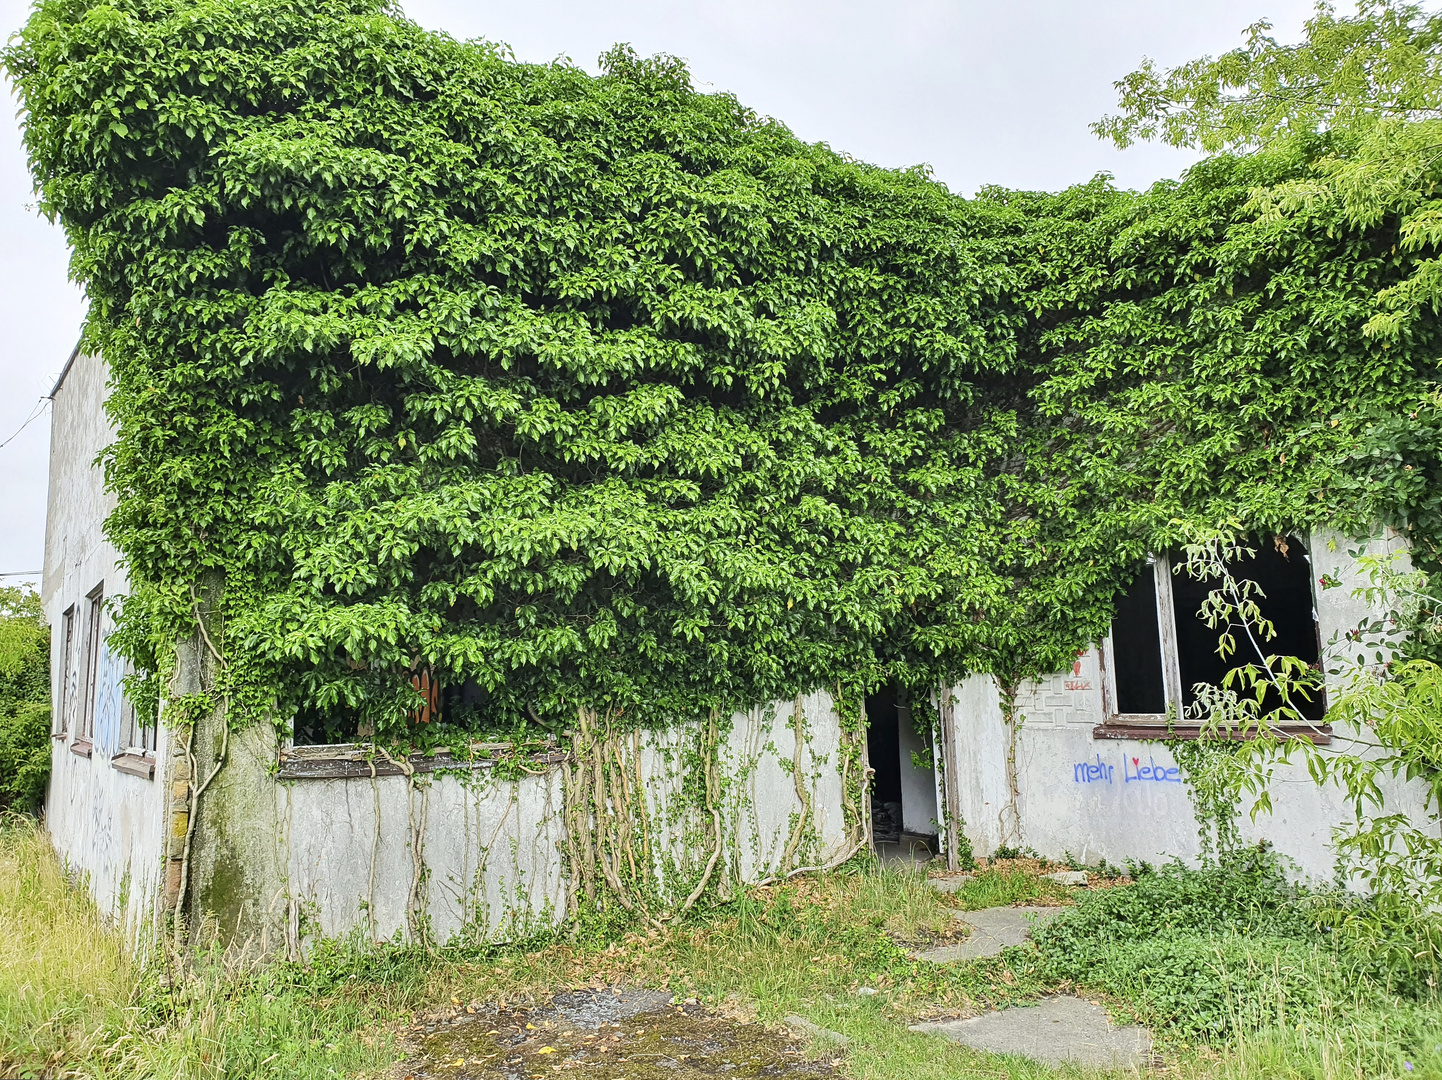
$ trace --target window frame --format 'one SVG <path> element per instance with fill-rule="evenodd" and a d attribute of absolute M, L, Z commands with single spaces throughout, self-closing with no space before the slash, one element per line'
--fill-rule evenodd
<path fill-rule="evenodd" d="M 1148 568 L 1154 575 L 1157 619 L 1164 700 L 1164 711 L 1160 713 L 1118 713 L 1116 707 L 1118 696 L 1111 630 L 1102 640 L 1098 652 L 1104 724 L 1114 726 L 1167 728 L 1173 708 L 1180 717 L 1182 691 L 1175 625 L 1175 609 L 1171 586 L 1172 571 L 1169 556 L 1155 555 L 1148 558 Z"/>
<path fill-rule="evenodd" d="M 1148 556 L 1148 566 L 1155 575 L 1155 593 L 1166 713 L 1125 714 L 1117 712 L 1116 668 L 1112 652 L 1112 635 L 1110 629 L 1099 644 L 1098 653 L 1102 710 L 1102 723 L 1093 729 L 1093 737 L 1099 739 L 1156 739 L 1164 733 L 1169 738 L 1196 740 L 1201 734 L 1201 724 L 1182 718 L 1183 689 L 1180 672 L 1180 657 L 1177 637 L 1172 565 L 1169 557 L 1164 554 Z M 1331 726 L 1324 721 L 1316 724 L 1289 724 L 1278 729 L 1286 736 L 1308 738 L 1317 745 L 1330 744 Z M 1313 583 L 1311 599 L 1313 626 L 1320 639 L 1319 610 Z M 1237 734 L 1231 738 L 1249 738 L 1253 736 Z"/>
<path fill-rule="evenodd" d="M 61 615 L 61 650 L 59 668 L 59 681 L 52 738 L 61 740 L 68 739 L 71 727 L 69 713 L 74 703 L 70 688 L 70 681 L 73 671 L 73 655 L 76 605 L 72 604 Z"/>
<path fill-rule="evenodd" d="M 71 746 L 72 752 L 89 757 L 93 750 L 94 726 L 98 688 L 98 662 L 102 640 L 101 631 L 104 609 L 104 583 L 102 582 L 85 595 L 88 602 L 83 652 L 80 717 Z"/>

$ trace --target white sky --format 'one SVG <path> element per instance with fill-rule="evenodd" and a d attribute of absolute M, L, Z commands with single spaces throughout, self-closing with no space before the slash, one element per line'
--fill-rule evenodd
<path fill-rule="evenodd" d="M 806 0 L 402 0 L 409 15 L 427 28 L 509 43 L 519 60 L 544 61 L 565 55 L 593 72 L 597 55 L 622 40 L 644 55 L 665 51 L 686 58 L 698 86 L 733 92 L 746 104 L 787 124 L 798 136 L 888 167 L 928 163 L 951 189 L 968 195 L 984 183 L 1031 189 L 1059 189 L 1108 170 L 1127 188 L 1181 173 L 1194 156 L 1153 145 L 1118 152 L 1090 135 L 1087 125 L 1115 107 L 1113 83 L 1148 55 L 1165 65 L 1234 48 L 1247 24 L 1269 17 L 1280 40 L 1295 40 L 1313 5 L 1307 0 Z M 66 276 L 67 253 L 60 231 L 36 216 L 16 121 L 0 119 L 0 326 L 0 442 L 10 437 L 50 389 L 78 335 L 85 302 Z M 0 452 L 0 573 L 39 570 L 42 560 L 49 432 L 48 409 Z M 19 0 L 0 0 L 0 26 L 9 31 L 22 25 L 29 6 Z"/>

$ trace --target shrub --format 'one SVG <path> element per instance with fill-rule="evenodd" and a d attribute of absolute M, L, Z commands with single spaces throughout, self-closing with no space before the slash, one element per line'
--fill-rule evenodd
<path fill-rule="evenodd" d="M 1146 1021 L 1188 1037 L 1213 1038 L 1295 1021 L 1302 1015 L 1324 1018 L 1333 1011 L 1378 1005 L 1388 999 L 1393 980 L 1374 958 L 1352 949 L 1318 921 L 1327 897 L 1288 884 L 1274 858 L 1262 850 L 1226 856 L 1219 863 L 1194 870 L 1175 862 L 1140 877 L 1132 886 L 1083 895 L 1075 907 L 1035 933 L 1048 975 L 1114 994 L 1130 1003 Z"/>
<path fill-rule="evenodd" d="M 0 589 L 0 807 L 34 811 L 42 800 L 50 768 L 50 702 L 48 636 L 38 596 L 30 588 L 4 587 Z"/>

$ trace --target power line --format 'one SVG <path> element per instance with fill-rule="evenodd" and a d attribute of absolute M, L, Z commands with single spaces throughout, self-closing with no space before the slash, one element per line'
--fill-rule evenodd
<path fill-rule="evenodd" d="M 20 435 L 29 425 L 35 419 L 42 413 L 46 404 L 51 398 L 42 396 L 39 400 L 35 408 L 30 415 L 20 427 L 10 436 L 0 443 L 0 449 L 7 445 Z"/>
<path fill-rule="evenodd" d="M 21 577 L 36 577 L 41 576 L 43 572 L 38 570 L 31 572 L 16 572 L 0 573 L 0 578 Z"/>

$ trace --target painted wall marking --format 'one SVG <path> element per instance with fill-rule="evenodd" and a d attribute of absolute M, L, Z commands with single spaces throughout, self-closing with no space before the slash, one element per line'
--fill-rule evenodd
<path fill-rule="evenodd" d="M 1074 764 L 1074 782 L 1079 783 L 1104 782 L 1111 785 L 1115 766 L 1102 762 L 1099 753 L 1095 762 L 1082 762 Z"/>
<path fill-rule="evenodd" d="M 1179 767 L 1156 764 L 1154 757 L 1149 757 L 1147 763 L 1143 764 L 1138 757 L 1124 757 L 1122 763 L 1124 784 L 1137 783 L 1182 783 Z M 1073 782 L 1080 784 L 1105 783 L 1109 785 L 1114 783 L 1115 766 L 1103 761 L 1098 753 L 1093 761 L 1078 762 L 1073 765 Z"/>
<path fill-rule="evenodd" d="M 1151 756 L 1146 765 L 1141 764 L 1139 758 L 1133 756 L 1130 760 L 1131 772 L 1127 771 L 1127 764 L 1124 760 L 1124 779 L 1125 783 L 1138 782 L 1157 782 L 1182 783 L 1177 766 L 1166 767 L 1157 765 Z"/>

